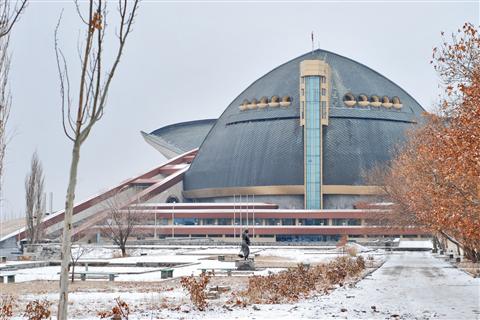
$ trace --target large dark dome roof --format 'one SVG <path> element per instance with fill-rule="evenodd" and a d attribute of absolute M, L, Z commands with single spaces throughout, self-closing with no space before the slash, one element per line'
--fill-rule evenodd
<path fill-rule="evenodd" d="M 328 63 L 331 69 L 330 113 L 329 125 L 324 129 L 323 144 L 323 183 L 331 185 L 363 185 L 362 173 L 378 163 L 391 159 L 391 152 L 404 136 L 404 131 L 417 119 L 424 110 L 408 93 L 391 81 L 368 67 L 345 57 L 323 50 L 316 50 L 292 60 L 276 68 L 253 83 L 230 104 L 208 134 L 184 179 L 184 189 L 188 191 L 197 189 L 256 186 L 297 185 L 304 185 L 303 129 L 299 124 L 299 65 L 302 60 L 321 59 Z M 344 105 L 343 98 L 346 93 L 395 97 L 399 97 L 403 105 L 402 109 L 370 108 L 349 108 Z M 252 100 L 275 95 L 292 97 L 292 106 L 285 108 L 264 108 L 245 111 L 241 111 L 239 107 L 244 99 Z"/>

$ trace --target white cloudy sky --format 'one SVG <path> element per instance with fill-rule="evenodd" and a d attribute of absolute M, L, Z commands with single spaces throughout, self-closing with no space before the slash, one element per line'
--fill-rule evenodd
<path fill-rule="evenodd" d="M 141 6 L 134 32 L 130 39 L 110 94 L 106 114 L 94 129 L 82 151 L 76 200 L 82 200 L 127 178 L 160 164 L 165 159 L 141 139 L 140 130 L 150 131 L 168 124 L 189 120 L 218 117 L 231 100 L 253 81 L 278 65 L 311 49 L 310 34 L 313 30 L 321 48 L 341 54 L 363 63 L 390 78 L 409 92 L 428 110 L 438 95 L 438 80 L 429 63 L 432 48 L 440 42 L 440 31 L 453 32 L 467 20 L 479 25 L 479 1 L 454 1 L 444 2 L 422 1 L 352 1 L 341 3 L 331 1 L 317 2 L 252 2 L 146 1 Z M 60 13 L 64 9 L 61 36 L 62 47 L 73 62 L 76 58 L 76 45 L 81 26 L 71 1 L 53 1 L 31 0 L 29 7 L 14 31 L 11 44 L 12 54 L 11 87 L 14 100 L 9 127 L 12 136 L 7 155 L 3 200 L 3 219 L 21 215 L 24 207 L 24 180 L 32 153 L 37 150 L 45 168 L 47 192 L 54 192 L 54 209 L 63 207 L 70 159 L 71 145 L 64 135 L 61 126 L 60 101 L 53 45 L 53 31 Z M 113 24 L 115 11 L 114 2 L 111 7 L 109 20 Z"/>

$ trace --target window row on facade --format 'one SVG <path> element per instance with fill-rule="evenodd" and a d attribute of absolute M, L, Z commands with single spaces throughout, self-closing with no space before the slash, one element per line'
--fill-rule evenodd
<path fill-rule="evenodd" d="M 295 226 L 293 225 L 304 226 L 355 226 L 362 225 L 362 219 L 306 219 L 284 218 L 286 219 L 274 218 L 261 219 L 255 218 L 255 220 L 250 212 L 248 221 L 248 223 L 244 216 L 242 219 L 238 218 L 235 219 L 235 225 L 253 225 L 253 221 L 258 226 Z M 175 225 L 233 225 L 233 218 L 175 218 Z M 171 225 L 172 219 L 162 218 L 158 219 L 149 219 L 141 222 L 143 224 L 149 224 L 164 225 Z"/>

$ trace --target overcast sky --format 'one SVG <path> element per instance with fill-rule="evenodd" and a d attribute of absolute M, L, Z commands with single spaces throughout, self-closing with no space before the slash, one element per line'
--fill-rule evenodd
<path fill-rule="evenodd" d="M 76 196 L 76 202 L 85 199 L 105 189 L 162 163 L 165 159 L 142 139 L 139 130 L 150 131 L 169 124 L 183 121 L 218 117 L 230 102 L 252 82 L 275 67 L 311 49 L 310 32 L 315 32 L 315 46 L 347 56 L 372 68 L 399 84 L 428 110 L 438 97 L 438 79 L 429 63 L 432 48 L 440 43 L 440 31 L 452 32 L 467 21 L 479 24 L 479 2 L 400 2 L 298 3 L 178 2 L 144 1 L 111 89 L 105 116 L 95 127 L 82 149 Z M 71 155 L 71 145 L 62 132 L 59 90 L 53 46 L 53 31 L 60 13 L 64 9 L 60 40 L 69 60 L 76 62 L 76 46 L 81 26 L 71 1 L 32 1 L 12 34 L 11 47 L 12 53 L 11 88 L 14 101 L 9 126 L 12 139 L 8 147 L 2 211 L 3 219 L 24 214 L 24 181 L 32 154 L 36 149 L 44 165 L 47 191 L 54 193 L 54 210 L 63 208 Z M 112 25 L 117 13 L 112 2 L 109 20 Z M 114 51 L 106 49 L 105 60 Z"/>

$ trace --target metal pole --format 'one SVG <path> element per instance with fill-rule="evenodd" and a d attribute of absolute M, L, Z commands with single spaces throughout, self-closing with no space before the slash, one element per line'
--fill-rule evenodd
<path fill-rule="evenodd" d="M 157 213 L 155 210 L 154 227 L 154 237 L 156 240 L 157 236 Z"/>
<path fill-rule="evenodd" d="M 240 194 L 240 201 L 239 199 L 240 204 L 240 208 L 239 213 L 240 217 L 239 221 L 240 227 L 239 233 L 240 237 L 243 231 L 242 213 L 242 197 Z"/>
<path fill-rule="evenodd" d="M 43 199 L 41 209 L 43 214 L 46 215 L 47 215 L 47 195 L 45 191 L 43 194 Z"/>
<path fill-rule="evenodd" d="M 173 202 L 172 218 L 172 238 L 174 238 L 174 233 L 175 221 L 174 210 L 175 206 L 175 202 Z"/>
<path fill-rule="evenodd" d="M 246 227 L 248 230 L 249 218 L 249 213 L 248 209 L 249 199 L 248 195 L 246 195 L 246 220 L 247 218 L 246 223 Z"/>
<path fill-rule="evenodd" d="M 236 235 L 236 225 L 235 227 L 236 222 L 235 218 L 236 202 L 236 197 L 237 196 L 233 195 L 233 236 L 235 241 Z"/>
<path fill-rule="evenodd" d="M 53 192 L 50 192 L 50 199 L 49 210 L 49 214 L 52 214 L 53 212 Z"/>
<path fill-rule="evenodd" d="M 253 203 L 252 211 L 253 213 L 253 223 L 252 238 L 256 237 L 255 236 L 255 228 L 256 224 L 255 219 L 255 200 L 254 195 L 252 195 L 253 199 L 252 201 Z"/>

